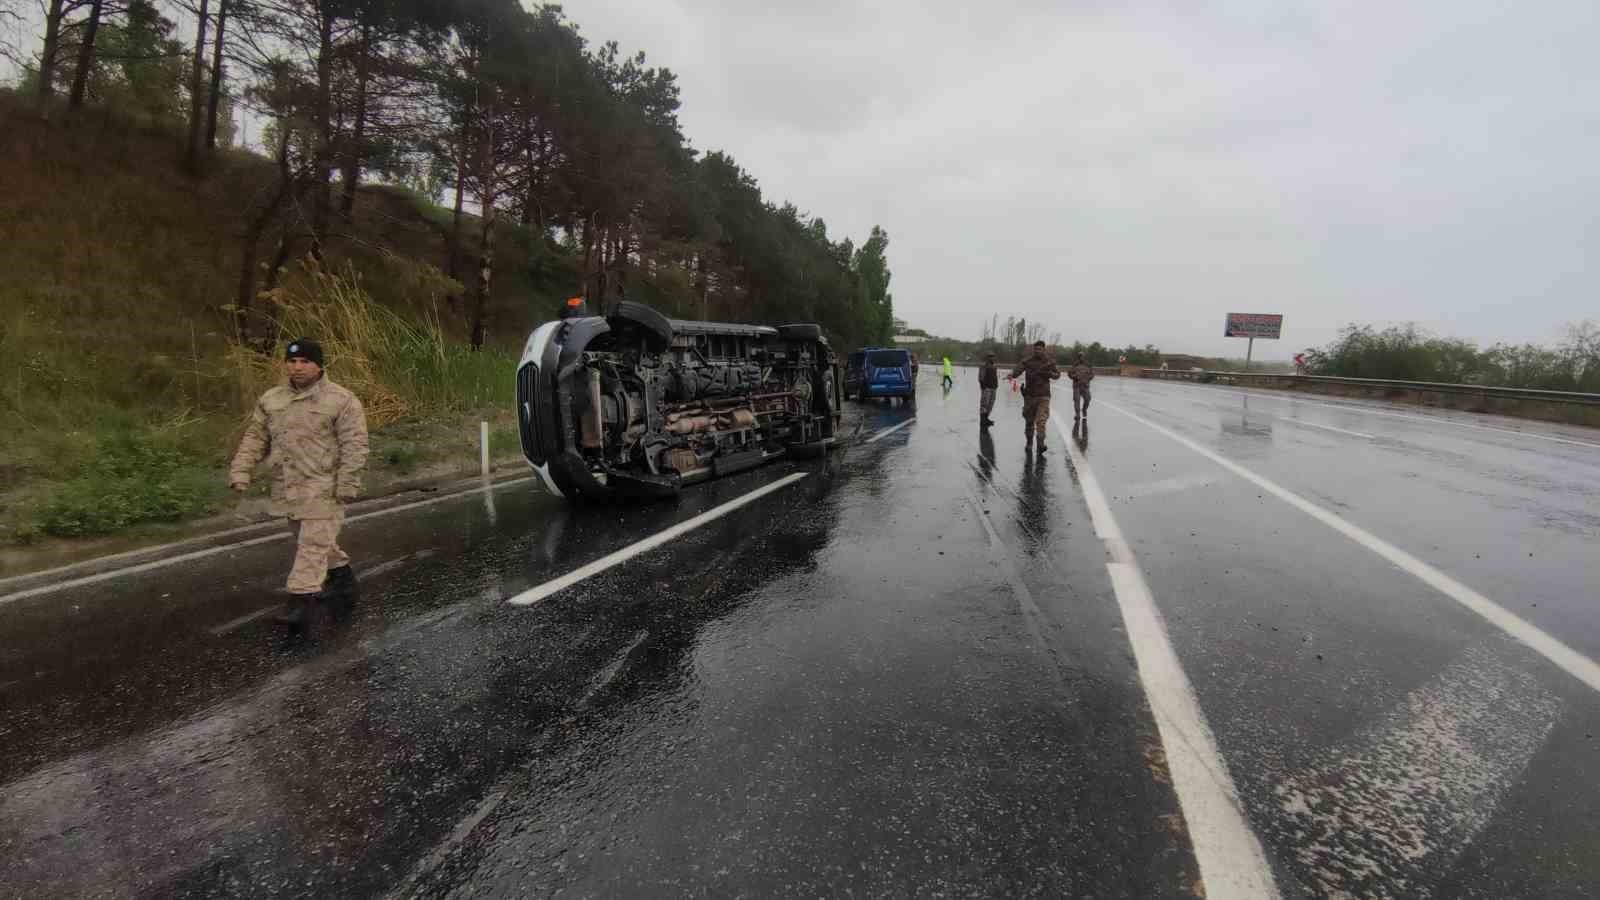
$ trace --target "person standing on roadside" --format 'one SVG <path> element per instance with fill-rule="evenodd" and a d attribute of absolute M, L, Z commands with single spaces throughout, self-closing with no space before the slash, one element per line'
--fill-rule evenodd
<path fill-rule="evenodd" d="M 355 599 L 356 584 L 349 557 L 336 543 L 344 518 L 344 504 L 358 497 L 361 474 L 369 453 L 368 431 L 363 407 L 354 394 L 325 376 L 323 350 L 316 341 L 304 338 L 288 343 L 284 366 L 287 383 L 270 389 L 260 397 L 229 468 L 230 488 L 241 493 L 248 488 L 254 468 L 265 458 L 272 471 L 271 514 L 287 519 L 296 541 L 296 554 L 286 585 L 289 597 L 279 621 L 292 626 L 305 622 L 315 603 Z"/>
<path fill-rule="evenodd" d="M 1018 363 L 1011 373 L 1012 378 L 1024 375 L 1023 406 L 1026 446 L 1029 451 L 1033 449 L 1035 433 L 1038 439 L 1038 454 L 1046 453 L 1046 428 L 1050 413 L 1051 381 L 1059 379 L 1061 374 L 1053 357 L 1047 353 L 1045 342 L 1041 340 L 1035 342 L 1031 353 Z"/>
<path fill-rule="evenodd" d="M 953 388 L 953 370 L 951 360 L 945 355 L 942 362 L 942 379 L 943 389 L 947 391 Z"/>
<path fill-rule="evenodd" d="M 1068 373 L 1072 383 L 1075 420 L 1086 420 L 1091 397 L 1090 390 L 1090 383 L 1095 376 L 1093 367 L 1088 365 L 1084 353 L 1079 353 Z"/>
<path fill-rule="evenodd" d="M 986 352 L 983 358 L 983 363 L 978 372 L 980 427 L 986 429 L 993 425 L 990 415 L 994 405 L 999 380 L 996 365 L 996 353 Z"/>

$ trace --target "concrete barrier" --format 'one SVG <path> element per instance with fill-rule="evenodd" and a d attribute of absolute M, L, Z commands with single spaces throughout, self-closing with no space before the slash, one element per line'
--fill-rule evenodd
<path fill-rule="evenodd" d="M 1419 405 L 1596 427 L 1600 427 L 1600 394 L 1592 394 L 1440 383 L 1266 373 L 1140 369 L 1136 377 L 1227 384 L 1249 387 L 1288 390 L 1322 395 L 1378 399 Z"/>

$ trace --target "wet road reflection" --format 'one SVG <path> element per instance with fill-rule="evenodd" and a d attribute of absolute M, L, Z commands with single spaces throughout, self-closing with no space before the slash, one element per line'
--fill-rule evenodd
<path fill-rule="evenodd" d="M 1049 549 L 1051 522 L 1058 514 L 1058 500 L 1050 490 L 1052 464 L 1059 464 L 1055 458 L 1047 455 L 1026 454 L 1022 463 L 1017 500 L 1017 523 L 1023 538 L 1024 550 L 1031 556 L 1037 556 Z"/>
<path fill-rule="evenodd" d="M 573 507 L 529 490 L 509 490 L 352 530 L 350 548 L 370 578 L 353 620 L 316 645 L 278 647 L 270 623 L 249 619 L 282 578 L 282 547 L 242 553 L 221 563 L 0 609 L 7 638 L 0 660 L 0 883 L 20 895 L 674 895 L 678 894 L 1192 896 L 1199 879 L 1106 571 L 1106 553 L 1079 500 L 1068 451 L 1090 452 L 1086 421 L 1042 457 L 1021 455 L 1020 397 L 1002 392 L 994 429 L 979 430 L 970 380 L 944 394 L 932 380 L 914 422 L 869 444 L 863 438 L 911 420 L 912 409 L 852 403 L 849 448 L 820 460 L 773 466 L 703 485 L 666 504 Z M 1093 466 L 1142 561 L 1180 653 L 1291 896 L 1305 870 L 1274 787 L 1340 778 L 1347 748 L 1402 746 L 1369 729 L 1409 696 L 1461 695 L 1440 667 L 1485 656 L 1477 624 L 1441 614 L 1421 589 L 1297 519 L 1277 518 L 1268 500 L 1097 403 Z M 1520 674 L 1496 679 L 1534 697 L 1550 743 L 1495 801 L 1532 818 L 1573 877 L 1515 886 L 1583 885 L 1588 793 L 1578 788 L 1589 699 Z M 1307 468 L 1308 494 L 1336 493 L 1345 435 L 1273 441 L 1269 416 L 1229 402 L 1220 417 L 1186 396 L 1108 382 L 1107 404 L 1164 408 L 1169 423 L 1237 458 Z M 797 471 L 806 478 L 527 608 L 504 600 Z M 1539 553 L 1577 552 L 1592 529 L 1572 511 L 1562 529 L 1538 525 Z M 1531 591 L 1582 576 L 1491 559 Z M 1472 853 L 1490 854 L 1526 835 L 1489 828 Z M 1561 492 L 1506 466 L 1520 490 Z M 1519 669 L 1514 647 L 1494 645 L 1496 666 Z"/>

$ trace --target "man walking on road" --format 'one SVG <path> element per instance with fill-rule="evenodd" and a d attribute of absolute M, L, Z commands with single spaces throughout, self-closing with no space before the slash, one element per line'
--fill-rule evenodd
<path fill-rule="evenodd" d="M 1035 341 L 1032 352 L 1019 363 L 1011 373 L 1010 377 L 1025 376 L 1023 413 L 1027 449 L 1032 451 L 1036 431 L 1038 440 L 1038 454 L 1046 453 L 1046 428 L 1050 413 L 1051 381 L 1061 378 L 1061 374 L 1053 357 L 1047 354 L 1044 341 Z"/>
<path fill-rule="evenodd" d="M 978 374 L 978 385 L 980 389 L 979 407 L 980 417 L 980 427 L 986 429 L 994 424 L 989 417 L 994 405 L 998 386 L 998 374 L 996 366 L 996 354 L 992 352 L 984 353 L 984 360 Z"/>
<path fill-rule="evenodd" d="M 1078 353 L 1074 365 L 1070 367 L 1068 374 L 1072 382 L 1073 400 L 1075 420 L 1086 420 L 1091 397 L 1090 392 L 1090 383 L 1095 376 L 1093 367 L 1088 365 L 1084 353 Z"/>
<path fill-rule="evenodd" d="M 952 364 L 947 355 L 943 359 L 943 367 L 942 382 L 944 390 L 949 391 L 953 386 L 953 373 Z"/>
<path fill-rule="evenodd" d="M 289 343 L 284 359 L 288 385 L 271 388 L 259 400 L 230 466 L 229 485 L 240 493 L 248 488 L 254 467 L 265 458 L 273 471 L 271 513 L 288 519 L 298 547 L 286 587 L 290 596 L 280 622 L 299 626 L 314 611 L 312 603 L 354 599 L 356 584 L 349 557 L 338 547 L 337 538 L 344 519 L 343 504 L 356 498 L 369 449 L 367 427 L 362 403 L 348 390 L 324 376 L 322 348 L 315 340 L 301 339 Z"/>

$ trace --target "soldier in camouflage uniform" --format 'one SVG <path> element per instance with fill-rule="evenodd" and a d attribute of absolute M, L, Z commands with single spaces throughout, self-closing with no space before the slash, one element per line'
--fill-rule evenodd
<path fill-rule="evenodd" d="M 1025 424 L 1026 445 L 1029 450 L 1033 449 L 1035 434 L 1038 440 L 1037 452 L 1042 455 L 1046 452 L 1047 423 L 1050 415 L 1051 381 L 1061 378 L 1061 374 L 1053 357 L 1048 354 L 1043 340 L 1035 342 L 1031 354 L 1023 359 L 1010 374 L 1011 378 L 1025 375 L 1023 416 Z"/>
<path fill-rule="evenodd" d="M 362 404 L 349 390 L 324 377 L 322 348 L 314 340 L 300 339 L 289 343 L 284 361 L 288 384 L 270 389 L 259 400 L 230 467 L 230 487 L 241 492 L 248 488 L 254 467 L 265 458 L 272 472 L 271 513 L 288 519 L 298 547 L 286 587 L 290 597 L 280 621 L 293 625 L 303 622 L 312 602 L 354 598 L 355 580 L 348 557 L 336 542 L 344 517 L 343 504 L 356 498 L 369 449 L 367 428 Z"/>
<path fill-rule="evenodd" d="M 1075 420 L 1086 420 L 1091 398 L 1091 383 L 1095 375 L 1093 368 L 1087 364 L 1085 354 L 1078 353 L 1074 365 L 1069 368 L 1069 376 L 1072 382 Z"/>

